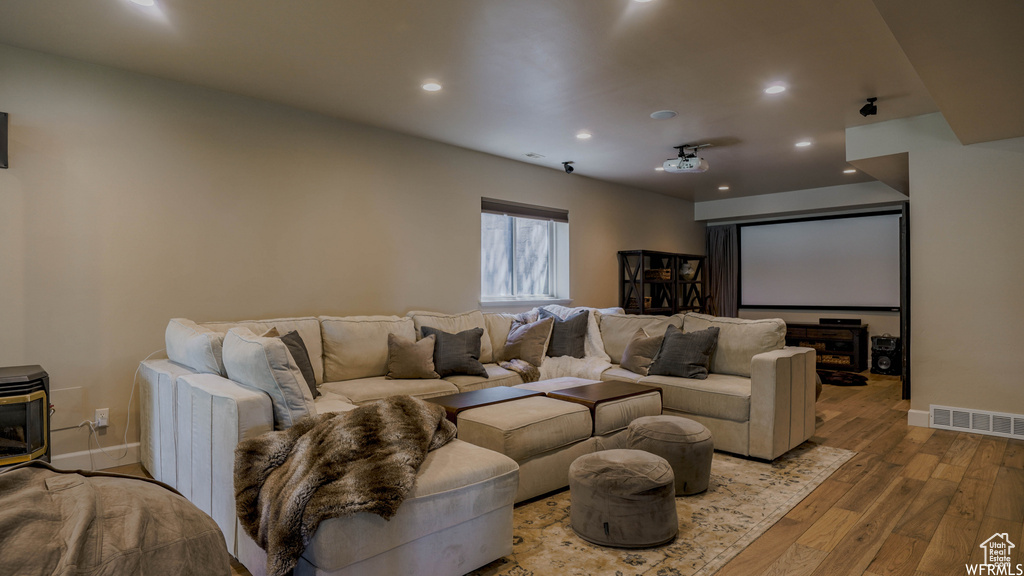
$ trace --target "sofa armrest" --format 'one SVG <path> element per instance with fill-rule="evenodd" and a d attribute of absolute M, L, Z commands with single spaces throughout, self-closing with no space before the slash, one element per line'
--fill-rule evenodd
<path fill-rule="evenodd" d="M 781 349 L 755 355 L 752 359 L 751 372 L 751 396 L 749 437 L 749 456 L 772 460 L 798 445 L 813 435 L 815 427 L 815 352 L 812 348 L 786 347 Z"/>
<path fill-rule="evenodd" d="M 140 363 L 138 374 L 139 383 L 140 417 L 140 457 L 142 465 L 152 477 L 173 487 L 178 488 L 177 471 L 177 458 L 175 449 L 177 433 L 175 415 L 176 382 L 179 377 L 196 373 L 190 369 L 165 358 L 152 358 Z"/>
<path fill-rule="evenodd" d="M 233 477 L 234 451 L 239 441 L 273 431 L 273 416 L 271 398 L 264 392 L 248 388 L 221 376 L 208 374 L 193 374 L 180 377 L 177 383 L 177 412 L 179 456 L 179 479 L 187 475 L 187 481 L 179 482 L 179 491 L 198 507 L 214 519 L 223 532 L 229 552 L 236 554 L 236 521 Z"/>

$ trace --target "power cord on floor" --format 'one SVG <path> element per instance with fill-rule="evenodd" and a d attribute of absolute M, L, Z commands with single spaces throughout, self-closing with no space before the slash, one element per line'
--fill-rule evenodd
<path fill-rule="evenodd" d="M 90 468 L 95 471 L 95 465 L 91 448 L 91 444 L 94 437 L 97 446 L 103 454 L 112 460 L 119 461 L 125 458 L 128 453 L 128 449 L 127 438 L 130 427 L 131 409 L 135 390 L 137 386 L 139 370 L 141 369 L 141 364 L 156 354 L 164 351 L 166 349 L 160 349 L 153 352 L 141 361 L 134 374 L 132 387 L 128 403 L 127 414 L 123 438 L 123 453 L 119 456 L 112 456 L 102 445 L 97 431 L 95 422 L 91 420 L 83 420 L 76 428 L 80 428 L 88 424 L 90 430 L 89 441 L 87 447 L 90 458 Z"/>

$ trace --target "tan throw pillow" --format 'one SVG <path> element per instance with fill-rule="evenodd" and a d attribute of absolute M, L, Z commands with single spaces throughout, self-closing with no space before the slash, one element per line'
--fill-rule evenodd
<path fill-rule="evenodd" d="M 653 336 L 649 336 L 644 329 L 640 328 L 636 332 L 623 351 L 621 367 L 637 374 L 647 376 L 650 368 L 662 345 L 664 334 L 657 334 Z"/>
<path fill-rule="evenodd" d="M 275 337 L 280 337 L 280 334 L 276 327 L 272 327 L 260 336 L 266 338 Z"/>
<path fill-rule="evenodd" d="M 554 325 L 554 318 L 546 318 L 527 324 L 519 324 L 513 323 L 511 331 L 507 337 L 502 357 L 503 361 L 515 359 L 520 359 L 535 366 L 540 366 L 544 359 L 548 340 Z"/>
<path fill-rule="evenodd" d="M 434 369 L 433 355 L 436 337 L 432 335 L 415 342 L 392 333 L 388 333 L 388 351 L 386 379 L 436 379 L 440 377 Z"/>

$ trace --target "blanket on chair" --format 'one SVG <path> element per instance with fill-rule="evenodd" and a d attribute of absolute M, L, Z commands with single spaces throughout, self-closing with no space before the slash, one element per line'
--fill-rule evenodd
<path fill-rule="evenodd" d="M 109 574 L 157 574 L 169 576 L 214 575 L 229 576 L 230 561 L 223 536 L 215 521 L 170 487 L 154 480 L 100 472 L 59 470 L 46 463 L 35 460 L 0 471 L 0 574 L 71 576 Z"/>
<path fill-rule="evenodd" d="M 390 520 L 414 484 L 417 473 L 428 451 L 441 447 L 455 437 L 456 427 L 446 419 L 443 407 L 407 396 L 394 396 L 342 413 L 330 413 L 302 419 L 287 430 L 267 433 L 240 443 L 236 448 L 234 475 L 237 516 L 249 536 L 267 552 L 267 574 L 274 576 L 284 576 L 292 570 L 322 520 L 366 511 Z"/>

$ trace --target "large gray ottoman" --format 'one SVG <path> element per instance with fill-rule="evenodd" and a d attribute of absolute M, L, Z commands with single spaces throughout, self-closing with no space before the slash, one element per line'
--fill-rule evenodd
<path fill-rule="evenodd" d="M 571 505 L 571 528 L 582 538 L 598 545 L 632 548 L 657 546 L 671 541 L 679 531 L 675 503 L 672 467 L 662 458 L 647 452 L 635 450 L 613 449 L 580 456 L 570 465 L 569 478 Z"/>
<path fill-rule="evenodd" d="M 701 424 L 690 419 L 674 416 L 660 415 L 642 417 L 635 420 L 629 425 L 627 444 L 629 449 L 643 450 L 660 456 L 667 460 L 675 473 L 675 495 L 690 495 L 702 492 L 708 489 L 714 448 L 712 436 L 709 430 Z"/>

